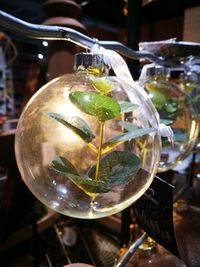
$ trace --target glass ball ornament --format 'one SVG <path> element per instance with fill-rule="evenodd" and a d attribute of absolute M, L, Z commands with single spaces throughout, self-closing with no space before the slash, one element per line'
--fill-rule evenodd
<path fill-rule="evenodd" d="M 160 123 L 170 126 L 174 134 L 173 141 L 169 141 L 167 137 L 161 137 L 162 145 L 160 163 L 158 169 L 158 173 L 160 173 L 174 168 L 181 164 L 190 154 L 194 148 L 196 144 L 199 132 L 198 115 L 196 108 L 193 102 L 191 97 L 180 87 L 180 85 L 172 81 L 169 76 L 170 69 L 160 66 L 150 66 L 146 71 L 146 79 L 147 80 L 143 81 L 144 87 L 158 112 L 160 117 Z"/>
<path fill-rule="evenodd" d="M 160 157 L 160 137 L 157 130 L 158 125 L 155 108 L 148 98 L 144 99 L 140 92 L 132 88 L 129 84 L 123 83 L 113 76 L 109 76 L 107 67 L 104 63 L 101 55 L 84 53 L 76 55 L 76 71 L 72 74 L 66 74 L 49 82 L 40 89 L 36 93 L 29 101 L 21 114 L 16 131 L 15 146 L 16 159 L 22 178 L 32 193 L 46 206 L 60 213 L 71 217 L 89 219 L 104 217 L 117 213 L 129 206 L 135 201 L 148 189 L 156 173 Z"/>

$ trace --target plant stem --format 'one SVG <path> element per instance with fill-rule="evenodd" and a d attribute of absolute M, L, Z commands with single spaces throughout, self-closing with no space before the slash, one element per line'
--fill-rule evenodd
<path fill-rule="evenodd" d="M 146 148 L 147 142 L 147 140 L 145 140 L 143 144 L 141 141 L 137 140 L 136 142 L 143 152 L 142 166 L 144 167 L 146 161 L 147 153 L 153 149 L 150 148 Z"/>
<path fill-rule="evenodd" d="M 91 143 L 86 143 L 91 150 L 96 153 L 98 153 L 98 151 L 96 147 Z"/>
<path fill-rule="evenodd" d="M 98 154 L 96 168 L 95 177 L 96 181 L 98 178 L 100 166 L 100 164 L 102 153 L 103 136 L 104 126 L 104 122 L 101 122 L 100 120 L 100 141 L 98 149 Z"/>

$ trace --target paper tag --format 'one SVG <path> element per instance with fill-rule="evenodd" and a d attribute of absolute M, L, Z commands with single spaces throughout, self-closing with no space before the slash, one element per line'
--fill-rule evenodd
<path fill-rule="evenodd" d="M 149 188 L 144 194 L 144 195 L 137 200 L 133 205 L 133 210 L 134 208 L 137 223 L 141 229 L 142 229 L 153 239 L 158 243 L 171 252 L 171 253 L 180 258 L 180 256 L 175 236 L 173 224 L 173 200 L 174 186 L 166 182 L 158 177 L 155 177 L 154 180 Z"/>

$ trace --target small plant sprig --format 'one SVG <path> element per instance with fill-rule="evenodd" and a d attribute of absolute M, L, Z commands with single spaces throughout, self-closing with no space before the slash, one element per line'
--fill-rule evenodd
<path fill-rule="evenodd" d="M 171 97 L 168 93 L 169 89 L 168 84 L 158 82 L 157 84 L 153 83 L 148 83 L 146 84 L 146 88 L 149 93 L 150 99 L 151 99 L 159 114 L 160 118 L 160 123 L 170 126 L 171 126 L 177 122 L 175 121 L 180 120 L 180 119 L 183 115 L 183 111 L 182 111 L 187 104 L 187 99 L 184 95 L 180 97 L 172 96 Z M 176 126 L 173 130 L 174 133 L 173 142 L 169 141 L 167 137 L 162 137 L 162 146 L 174 145 L 174 142 L 180 142 L 185 143 L 187 140 L 187 134 L 183 131 L 179 130 Z M 186 124 L 185 123 L 184 120 L 182 125 Z"/>
<path fill-rule="evenodd" d="M 104 143 L 104 133 L 107 121 L 115 118 L 121 114 L 132 112 L 138 108 L 138 105 L 132 103 L 127 101 L 118 101 L 107 94 L 114 89 L 111 82 L 102 78 L 93 78 L 92 81 L 93 85 L 96 90 L 95 92 L 89 92 L 75 91 L 70 93 L 69 96 L 70 101 L 82 112 L 97 118 L 99 125 L 99 143 L 97 147 L 92 143 L 95 137 L 95 136 L 87 122 L 81 118 L 76 116 L 71 117 L 67 117 L 57 113 L 50 112 L 48 115 L 69 129 L 73 131 L 73 133 L 79 136 L 97 156 L 96 164 L 84 175 L 80 175 L 73 165 L 69 161 L 69 160 L 61 156 L 56 156 L 52 162 L 53 168 L 62 175 L 70 180 L 94 200 L 97 195 L 101 193 L 106 193 L 112 190 L 113 187 L 122 185 L 130 181 L 137 173 L 141 166 L 141 161 L 139 157 L 130 151 L 120 151 L 114 150 L 117 146 L 129 140 L 154 132 L 156 130 L 152 128 L 141 128 L 131 123 L 120 121 L 119 124 L 125 129 L 129 126 L 128 131 L 115 136 Z"/>

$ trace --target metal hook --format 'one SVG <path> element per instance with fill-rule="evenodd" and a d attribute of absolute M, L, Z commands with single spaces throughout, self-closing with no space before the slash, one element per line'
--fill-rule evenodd
<path fill-rule="evenodd" d="M 95 38 L 93 38 L 94 42 L 94 45 L 95 43 L 98 47 L 99 48 L 100 48 L 100 44 L 99 39 Z"/>

